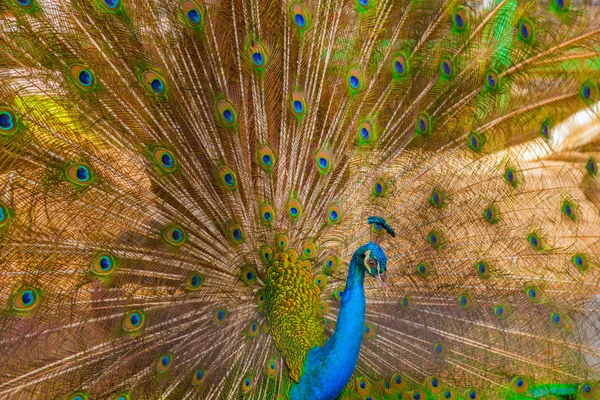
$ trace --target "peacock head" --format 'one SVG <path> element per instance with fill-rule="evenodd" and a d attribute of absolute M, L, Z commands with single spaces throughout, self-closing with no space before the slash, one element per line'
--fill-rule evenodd
<path fill-rule="evenodd" d="M 372 241 L 370 241 L 359 249 L 356 253 L 359 265 L 371 276 L 377 278 L 381 284 L 383 288 L 386 292 L 388 287 L 386 280 L 387 257 L 383 249 L 377 244 Z M 373 225 L 376 230 L 380 231 L 383 229 L 393 237 L 395 237 L 395 231 L 387 224 L 383 218 L 379 217 L 368 217 L 368 223 Z"/>
<path fill-rule="evenodd" d="M 370 276 L 377 278 L 381 285 L 383 290 L 387 293 L 388 286 L 386 280 L 386 276 L 387 258 L 383 249 L 377 244 L 371 241 L 359 248 L 355 254 L 358 265 L 364 269 Z"/>
<path fill-rule="evenodd" d="M 371 277 L 379 277 L 383 276 L 384 280 L 387 264 L 387 258 L 383 249 L 377 244 L 373 242 L 369 242 L 360 248 L 358 254 L 358 258 L 360 259 L 359 266 L 360 264 Z"/>

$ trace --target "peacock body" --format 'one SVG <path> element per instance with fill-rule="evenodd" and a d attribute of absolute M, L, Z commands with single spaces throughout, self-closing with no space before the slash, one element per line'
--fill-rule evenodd
<path fill-rule="evenodd" d="M 0 0 L 0 305 L 0 398 L 80 400 L 191 399 L 591 399 L 600 398 L 600 240 L 599 132 L 600 30 L 597 7 L 569 0 L 536 1 L 386 0 L 302 1 L 212 0 Z"/>

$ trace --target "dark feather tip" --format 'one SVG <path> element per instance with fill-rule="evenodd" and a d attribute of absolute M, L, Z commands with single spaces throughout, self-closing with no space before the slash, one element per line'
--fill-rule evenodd
<path fill-rule="evenodd" d="M 387 232 L 389 234 L 393 237 L 396 237 L 395 232 L 386 222 L 384 218 L 376 216 L 369 216 L 368 219 L 368 223 L 371 224 L 375 224 L 376 227 L 379 231 L 383 227 Z"/>

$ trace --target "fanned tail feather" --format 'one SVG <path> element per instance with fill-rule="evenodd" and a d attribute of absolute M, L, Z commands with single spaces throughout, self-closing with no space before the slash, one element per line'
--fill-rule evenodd
<path fill-rule="evenodd" d="M 328 335 L 333 331 L 348 262 L 355 249 L 370 239 L 380 241 L 388 254 L 387 295 L 376 280 L 366 280 L 367 307 L 363 346 L 357 369 L 343 396 L 465 396 L 472 399 L 565 396 L 595 397 L 599 379 L 598 241 L 599 213 L 597 114 L 600 28 L 596 10 L 563 0 L 547 3 L 367 0 L 283 2 L 236 1 L 5 0 L 0 6 L 0 261 L 0 352 L 0 398 L 120 399 L 284 398 L 297 375 L 298 357 L 292 375 L 284 357 L 297 347 L 277 345 L 272 337 L 288 320 L 270 321 L 269 266 L 285 250 L 310 271 L 305 287 L 320 296 L 317 317 Z M 382 215 L 396 234 L 394 240 L 366 221 L 369 215 Z M 295 287 L 283 281 L 272 285 L 285 294 Z M 323 343 L 320 328 L 317 333 L 304 343 Z"/>

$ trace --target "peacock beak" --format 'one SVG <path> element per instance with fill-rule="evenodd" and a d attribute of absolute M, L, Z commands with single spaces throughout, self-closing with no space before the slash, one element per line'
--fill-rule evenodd
<path fill-rule="evenodd" d="M 389 287 L 386 280 L 386 272 L 384 271 L 381 273 L 376 275 L 376 277 L 379 281 L 385 294 L 387 295 Z"/>

